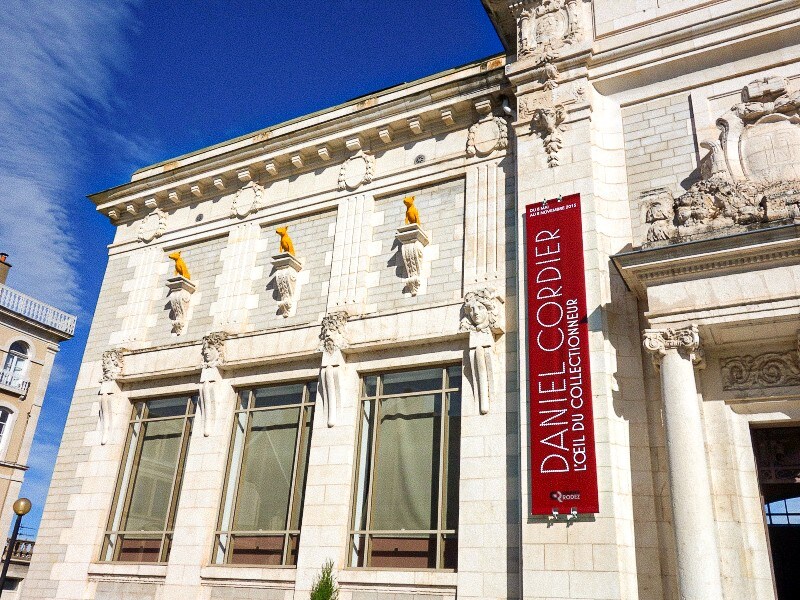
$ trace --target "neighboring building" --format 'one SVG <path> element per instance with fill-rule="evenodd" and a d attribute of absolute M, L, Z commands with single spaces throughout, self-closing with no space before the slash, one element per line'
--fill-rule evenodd
<path fill-rule="evenodd" d="M 17 291 L 6 284 L 11 267 L 7 254 L 0 252 L 0 377 L 0 507 L 0 531 L 7 533 L 15 516 L 11 505 L 18 499 L 25 472 L 28 468 L 28 458 L 54 360 L 60 344 L 73 336 L 76 321 L 75 317 Z M 14 550 L 5 590 L 14 590 L 25 575 L 32 545 L 31 541 L 21 541 Z"/>
<path fill-rule="evenodd" d="M 324 561 L 334 560 L 343 600 L 524 599 L 796 599 L 800 484 L 800 229 L 800 6 L 795 0 L 515 0 L 483 0 L 509 52 L 400 86 L 137 171 L 130 182 L 90 197 L 117 229 L 39 535 L 23 597 L 34 599 L 305 599 Z"/>

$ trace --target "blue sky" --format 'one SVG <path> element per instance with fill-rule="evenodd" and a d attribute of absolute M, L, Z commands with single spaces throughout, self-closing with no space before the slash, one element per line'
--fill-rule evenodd
<path fill-rule="evenodd" d="M 80 316 L 76 337 L 63 345 L 56 362 L 33 447 L 23 492 L 35 506 L 23 525 L 37 528 L 72 394 L 114 230 L 84 196 L 126 182 L 136 169 L 363 95 L 501 52 L 502 47 L 479 0 L 337 0 L 280 2 L 276 0 L 68 0 L 5 0 L 0 20 L 0 249 L 9 253 L 13 267 L 8 284 Z"/>

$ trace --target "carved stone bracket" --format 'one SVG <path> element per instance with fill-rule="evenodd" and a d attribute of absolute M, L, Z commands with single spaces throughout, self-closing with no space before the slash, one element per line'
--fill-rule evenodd
<path fill-rule="evenodd" d="M 418 224 L 414 223 L 399 228 L 396 233 L 396 239 L 400 246 L 400 254 L 404 263 L 406 277 L 404 280 L 405 288 L 412 296 L 416 296 L 419 292 L 423 282 L 422 270 L 424 255 L 423 248 L 429 244 L 429 236 L 422 230 Z"/>
<path fill-rule="evenodd" d="M 327 426 L 332 428 L 336 424 L 342 396 L 344 372 L 346 365 L 346 360 L 341 350 L 349 345 L 344 333 L 349 315 L 343 311 L 327 314 L 323 319 L 319 337 L 320 341 L 319 349 L 322 353 L 322 359 L 319 379 L 319 383 L 323 404 L 326 410 Z"/>
<path fill-rule="evenodd" d="M 218 388 L 223 379 L 219 369 L 225 362 L 225 342 L 227 338 L 227 334 L 223 332 L 214 332 L 204 336 L 201 350 L 203 365 L 201 372 L 199 394 L 199 408 L 203 423 L 203 435 L 208 438 L 212 430 L 221 392 Z"/>
<path fill-rule="evenodd" d="M 497 362 L 494 354 L 495 334 L 500 335 L 504 332 L 502 309 L 503 300 L 493 289 L 488 288 L 470 292 L 465 295 L 460 330 L 469 333 L 469 356 L 472 375 L 472 386 L 477 399 L 480 415 L 489 413 L 492 400 L 496 393 Z"/>
<path fill-rule="evenodd" d="M 105 445 L 108 440 L 113 418 L 112 402 L 121 392 L 117 379 L 122 375 L 124 368 L 124 349 L 113 349 L 104 352 L 102 356 L 102 374 L 100 382 L 100 411 L 99 415 L 101 434 L 101 445 Z"/>
<path fill-rule="evenodd" d="M 692 360 L 695 365 L 701 366 L 703 357 L 700 347 L 699 331 L 696 325 L 691 325 L 683 328 L 667 329 L 662 330 L 656 329 L 645 329 L 643 336 L 643 344 L 645 349 L 652 354 L 654 363 L 657 367 L 669 350 L 676 350 L 684 357 Z"/>
<path fill-rule="evenodd" d="M 231 217 L 243 218 L 249 215 L 257 212 L 265 207 L 265 188 L 254 181 L 249 181 L 243 187 L 238 190 L 234 196 L 231 208 Z"/>
<path fill-rule="evenodd" d="M 279 298 L 279 310 L 283 317 L 287 318 L 294 315 L 296 311 L 297 299 L 300 293 L 300 283 L 298 275 L 302 270 L 302 263 L 290 253 L 281 253 L 272 257 L 272 262 L 275 273 L 274 277 L 275 285 Z"/>
<path fill-rule="evenodd" d="M 178 276 L 167 279 L 168 297 L 170 309 L 170 319 L 172 323 L 172 333 L 178 336 L 182 335 L 189 320 L 189 311 L 192 293 L 193 295 L 196 290 L 197 285 L 185 277 Z"/>

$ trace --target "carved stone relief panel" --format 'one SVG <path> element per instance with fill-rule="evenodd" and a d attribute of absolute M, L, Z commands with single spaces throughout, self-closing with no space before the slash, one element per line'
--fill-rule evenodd
<path fill-rule="evenodd" d="M 722 359 L 721 364 L 723 376 L 723 389 L 727 391 L 735 391 L 800 385 L 800 357 L 796 350 L 781 352 L 767 352 L 762 354 L 731 357 Z"/>
<path fill-rule="evenodd" d="M 643 196 L 642 201 L 647 203 L 646 220 L 649 225 L 646 244 L 654 244 L 684 241 L 789 222 L 800 217 L 800 91 L 792 91 L 787 80 L 780 77 L 769 77 L 752 82 L 742 90 L 741 101 L 716 121 L 721 133 L 719 139 L 701 142 L 701 146 L 709 151 L 699 165 L 702 179 L 673 201 L 671 217 L 661 190 L 653 190 Z"/>
<path fill-rule="evenodd" d="M 584 0 L 520 0 L 509 5 L 517 20 L 517 59 L 532 57 L 540 59 L 547 55 L 553 58 L 583 39 L 585 29 L 581 6 Z"/>

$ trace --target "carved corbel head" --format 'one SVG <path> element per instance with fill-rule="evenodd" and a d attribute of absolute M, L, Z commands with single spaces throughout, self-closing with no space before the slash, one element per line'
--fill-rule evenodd
<path fill-rule="evenodd" d="M 469 292 L 465 295 L 460 327 L 460 331 L 489 332 L 502 332 L 502 319 L 501 306 L 504 301 L 492 288 L 485 288 L 480 290 Z"/>
<path fill-rule="evenodd" d="M 325 352 L 332 355 L 338 348 L 340 350 L 347 347 L 348 343 L 345 334 L 346 325 L 349 315 L 346 311 L 327 313 L 323 318 L 321 326 L 319 351 Z"/>
<path fill-rule="evenodd" d="M 225 343 L 228 335 L 224 332 L 213 332 L 203 337 L 202 349 L 203 369 L 216 368 L 223 364 L 225 359 L 224 355 Z"/>
<path fill-rule="evenodd" d="M 113 349 L 103 352 L 102 357 L 102 372 L 101 382 L 109 382 L 116 381 L 122 374 L 124 367 L 124 349 Z"/>

